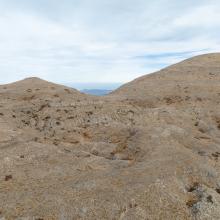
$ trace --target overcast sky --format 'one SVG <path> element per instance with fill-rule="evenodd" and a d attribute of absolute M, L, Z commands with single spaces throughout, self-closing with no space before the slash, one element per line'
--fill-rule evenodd
<path fill-rule="evenodd" d="M 0 0 L 0 83 L 6 83 L 32 76 L 37 76 L 47 80 L 61 83 L 82 82 L 127 82 L 141 75 L 155 71 L 181 60 L 199 54 L 220 51 L 220 0 L 214 0 L 153 0 L 45 0 Z"/>

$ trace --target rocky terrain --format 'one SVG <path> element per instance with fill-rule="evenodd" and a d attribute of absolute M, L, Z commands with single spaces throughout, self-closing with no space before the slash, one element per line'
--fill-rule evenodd
<path fill-rule="evenodd" d="M 97 97 L 83 94 L 73 89 L 41 80 L 37 78 L 30 78 L 11 84 L 0 86 L 0 219 L 50 220 L 57 219 L 63 220 L 88 219 L 136 220 L 183 219 L 220 219 L 220 54 L 208 54 L 190 59 L 164 69 L 156 73 L 144 76 L 133 81 L 104 97 Z"/>

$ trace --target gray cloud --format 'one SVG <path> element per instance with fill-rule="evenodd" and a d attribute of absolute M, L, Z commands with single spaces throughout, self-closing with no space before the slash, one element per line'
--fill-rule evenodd
<path fill-rule="evenodd" d="M 33 75 L 57 82 L 125 82 L 146 73 L 151 72 L 188 57 L 206 52 L 218 51 L 220 47 L 219 37 L 220 31 L 220 4 L 218 0 L 205 1 L 201 0 L 190 1 L 158 0 L 153 1 L 139 0 L 110 0 L 65 0 L 61 1 L 55 0 L 22 0 L 18 1 L 12 0 L 5 1 L 0 0 L 0 27 L 1 31 L 0 38 L 0 83 L 5 83 Z"/>

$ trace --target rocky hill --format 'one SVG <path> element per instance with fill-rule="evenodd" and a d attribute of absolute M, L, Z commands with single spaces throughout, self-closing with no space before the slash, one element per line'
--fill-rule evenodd
<path fill-rule="evenodd" d="M 37 78 L 31 78 L 11 84 L 0 86 L 0 219 L 68 219 L 132 219 L 220 219 L 220 115 L 219 111 L 220 93 L 220 54 L 208 54 L 187 60 L 152 74 L 141 77 L 123 86 L 105 97 L 98 97 L 82 94 L 76 90 L 41 80 Z"/>

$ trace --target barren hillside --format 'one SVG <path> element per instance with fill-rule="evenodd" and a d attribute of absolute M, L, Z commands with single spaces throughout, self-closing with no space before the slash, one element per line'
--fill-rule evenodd
<path fill-rule="evenodd" d="M 41 80 L 37 78 L 31 78 L 11 84 L 0 85 L 0 219 L 34 219 L 38 220 L 63 219 L 116 219 L 121 220 L 158 219 L 220 219 L 220 114 L 219 110 L 220 96 L 220 54 L 208 54 L 187 60 L 152 74 L 141 77 L 123 86 L 106 97 L 96 97 L 83 94 L 73 89 Z"/>

